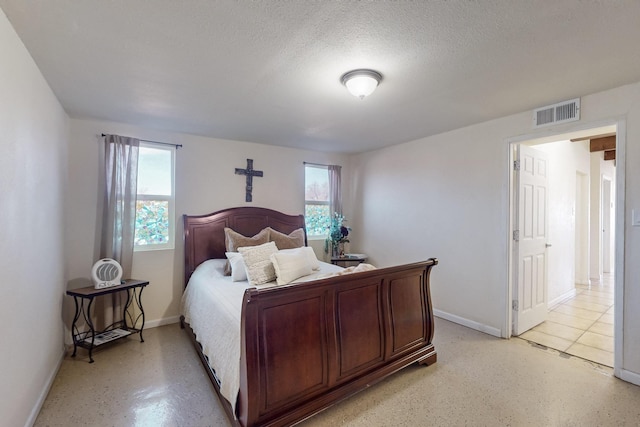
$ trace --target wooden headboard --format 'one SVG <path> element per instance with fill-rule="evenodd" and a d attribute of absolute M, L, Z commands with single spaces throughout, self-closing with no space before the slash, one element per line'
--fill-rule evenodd
<path fill-rule="evenodd" d="M 288 215 L 271 209 L 254 207 L 237 207 L 223 210 L 209 214 L 196 216 L 183 215 L 184 227 L 185 273 L 185 288 L 191 275 L 197 266 L 208 259 L 226 259 L 224 227 L 228 227 L 245 236 L 253 236 L 266 227 L 270 227 L 280 232 L 288 234 L 299 228 L 305 229 L 305 246 L 307 241 L 304 215 Z"/>

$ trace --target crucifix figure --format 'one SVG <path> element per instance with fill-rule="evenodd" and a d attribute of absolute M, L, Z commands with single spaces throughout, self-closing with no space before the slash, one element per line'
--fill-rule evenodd
<path fill-rule="evenodd" d="M 259 177 L 263 177 L 263 171 L 253 170 L 253 159 L 247 159 L 247 165 L 246 169 L 235 168 L 235 174 L 242 175 L 246 175 L 246 202 L 252 202 L 252 182 L 254 176 Z"/>

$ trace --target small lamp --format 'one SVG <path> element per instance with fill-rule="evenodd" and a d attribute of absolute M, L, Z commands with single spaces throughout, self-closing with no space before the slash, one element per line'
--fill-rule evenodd
<path fill-rule="evenodd" d="M 374 70 L 366 69 L 358 69 L 345 73 L 341 78 L 341 82 L 349 91 L 353 95 L 362 99 L 372 93 L 376 88 L 382 79 L 382 75 Z"/>

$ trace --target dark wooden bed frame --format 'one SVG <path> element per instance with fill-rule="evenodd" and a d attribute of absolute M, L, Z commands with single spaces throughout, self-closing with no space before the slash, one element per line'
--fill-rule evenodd
<path fill-rule="evenodd" d="M 430 269 L 439 262 L 434 257 L 426 261 L 323 279 L 299 285 L 289 285 L 260 290 L 248 288 L 244 297 L 241 328 L 240 388 L 235 415 L 230 403 L 221 395 L 219 385 L 191 328 L 181 316 L 181 324 L 187 330 L 230 419 L 236 425 L 248 426 L 265 425 L 269 426 L 292 425 L 362 390 L 414 362 L 427 365 L 435 362 L 437 357 L 432 341 L 434 329 L 429 284 Z M 292 216 L 264 208 L 240 207 L 199 216 L 184 216 L 185 270 L 185 286 L 196 267 L 208 259 L 225 258 L 224 227 L 229 227 L 244 235 L 253 236 L 267 226 L 287 234 L 305 226 L 303 215 Z"/>

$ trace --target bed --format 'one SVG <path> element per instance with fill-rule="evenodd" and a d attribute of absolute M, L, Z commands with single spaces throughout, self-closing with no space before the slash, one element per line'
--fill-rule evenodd
<path fill-rule="evenodd" d="M 215 304 L 227 297 L 240 313 L 226 316 L 234 319 L 201 321 L 197 326 L 192 312 L 181 313 L 181 326 L 187 331 L 229 418 L 234 425 L 251 426 L 262 425 L 275 426 L 295 424 L 360 391 L 413 363 L 428 365 L 436 361 L 437 355 L 433 345 L 433 315 L 429 287 L 430 270 L 439 262 L 434 257 L 425 261 L 351 274 L 307 280 L 302 283 L 277 286 L 214 286 L 230 294 L 223 297 L 211 297 Z M 304 216 L 288 215 L 270 209 L 253 207 L 238 207 L 198 216 L 184 215 L 185 271 L 185 296 L 189 296 L 189 279 L 213 275 L 219 280 L 221 265 L 225 257 L 225 226 L 247 236 L 254 236 L 266 227 L 288 234 L 304 227 Z M 209 336 L 223 336 L 237 331 L 239 347 L 223 357 L 238 373 L 236 380 L 220 380 L 221 367 L 216 366 L 216 357 L 211 357 L 221 346 L 207 343 Z M 190 296 L 193 301 L 206 300 L 199 296 Z M 198 310 L 209 312 L 215 311 L 206 307 Z M 235 381 L 236 387 L 228 388 Z"/>

